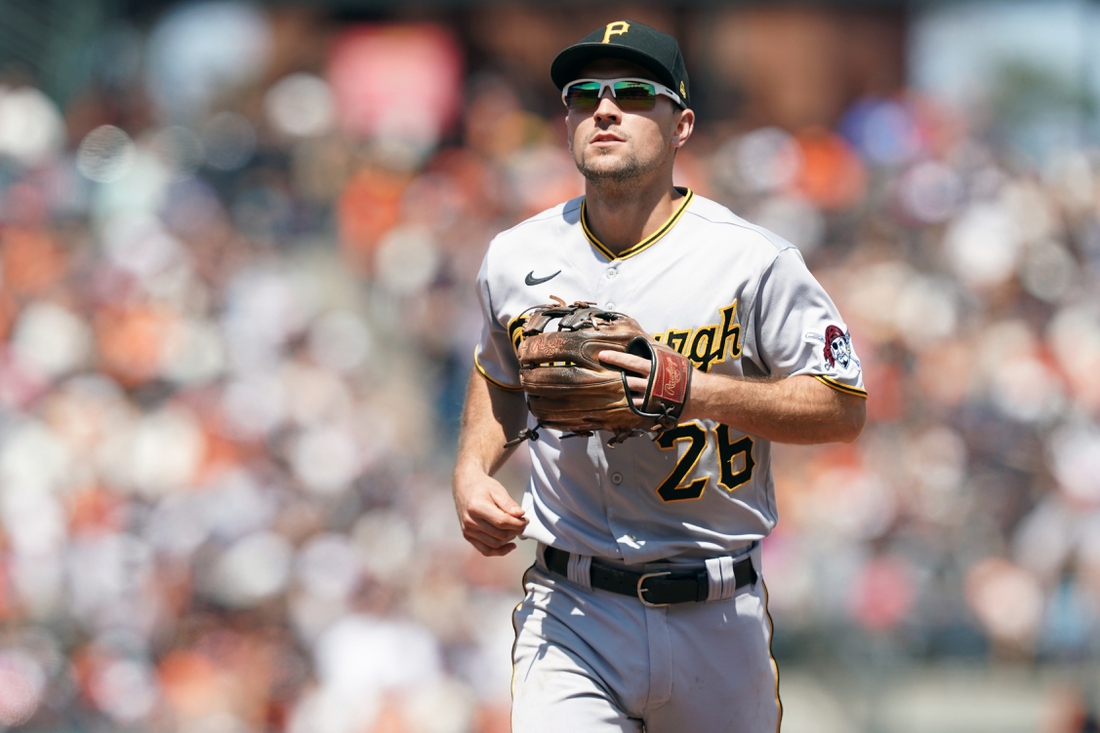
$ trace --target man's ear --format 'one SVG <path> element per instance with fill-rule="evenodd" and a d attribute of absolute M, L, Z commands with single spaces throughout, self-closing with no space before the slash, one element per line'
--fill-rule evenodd
<path fill-rule="evenodd" d="M 681 111 L 679 119 L 674 128 L 670 143 L 673 148 L 679 148 L 683 146 L 691 136 L 694 125 L 694 112 L 689 108 Z"/>

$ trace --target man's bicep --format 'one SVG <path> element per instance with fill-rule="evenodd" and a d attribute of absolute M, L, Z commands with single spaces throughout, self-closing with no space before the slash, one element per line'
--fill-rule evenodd
<path fill-rule="evenodd" d="M 507 435 L 513 436 L 526 426 L 528 410 L 525 395 L 521 390 L 506 388 L 500 386 L 479 375 L 484 382 L 490 400 L 492 412 L 497 423 L 501 425 Z"/>
<path fill-rule="evenodd" d="M 527 414 L 526 402 L 522 392 L 501 389 L 485 378 L 477 369 L 472 369 L 468 383 L 459 446 L 459 461 L 475 457 L 487 474 L 493 475 L 513 451 L 504 447 L 505 442 L 517 435 L 526 426 Z"/>

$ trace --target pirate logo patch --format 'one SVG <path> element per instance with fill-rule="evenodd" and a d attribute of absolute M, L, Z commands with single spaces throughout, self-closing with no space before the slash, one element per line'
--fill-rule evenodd
<path fill-rule="evenodd" d="M 860 363 L 852 347 L 850 333 L 842 331 L 837 325 L 829 325 L 826 329 L 824 335 L 811 332 L 806 333 L 804 337 L 806 341 L 822 344 L 822 354 L 825 362 L 830 370 L 846 373 L 860 369 Z"/>

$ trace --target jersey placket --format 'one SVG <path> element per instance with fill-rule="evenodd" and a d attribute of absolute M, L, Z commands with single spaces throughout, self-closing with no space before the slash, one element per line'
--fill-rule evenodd
<path fill-rule="evenodd" d="M 610 311 L 614 311 L 619 307 L 618 296 L 622 291 L 623 275 L 621 271 L 623 262 L 619 260 L 610 260 L 600 273 L 595 288 L 595 296 L 597 305 Z"/>
<path fill-rule="evenodd" d="M 613 447 L 608 447 L 604 450 L 607 465 L 605 503 L 606 520 L 625 562 L 630 563 L 634 561 L 635 552 L 645 546 L 645 538 L 638 536 L 638 517 L 631 514 L 629 510 L 638 500 L 630 495 L 645 489 L 637 485 L 632 454 L 625 450 L 617 450 Z"/>
<path fill-rule="evenodd" d="M 604 450 L 606 462 L 606 520 L 624 559 L 630 563 L 633 552 L 644 547 L 645 539 L 637 536 L 636 523 L 637 518 L 629 513 L 629 494 L 638 491 L 632 451 L 609 447 Z M 632 307 L 623 301 L 629 291 L 628 279 L 624 273 L 625 260 L 613 259 L 604 266 L 597 281 L 595 295 L 598 305 L 610 311 Z"/>

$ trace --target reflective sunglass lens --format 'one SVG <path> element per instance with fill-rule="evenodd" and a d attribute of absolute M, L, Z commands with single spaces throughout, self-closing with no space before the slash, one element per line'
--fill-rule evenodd
<path fill-rule="evenodd" d="M 596 83 L 587 82 L 585 83 L 575 84 L 569 87 L 566 92 L 566 102 L 568 107 L 576 109 L 589 109 L 595 107 L 599 99 L 600 89 L 600 85 Z"/>
<path fill-rule="evenodd" d="M 638 82 L 619 82 L 613 85 L 614 95 L 619 106 L 624 109 L 651 109 L 655 104 L 657 95 L 655 88 L 651 85 Z"/>
<path fill-rule="evenodd" d="M 615 101 L 623 110 L 648 110 L 654 108 L 658 94 L 655 85 L 642 81 L 620 80 L 613 83 L 588 81 L 575 83 L 565 88 L 565 103 L 571 109 L 590 110 L 597 106 L 603 90 L 606 86 L 610 86 Z"/>

